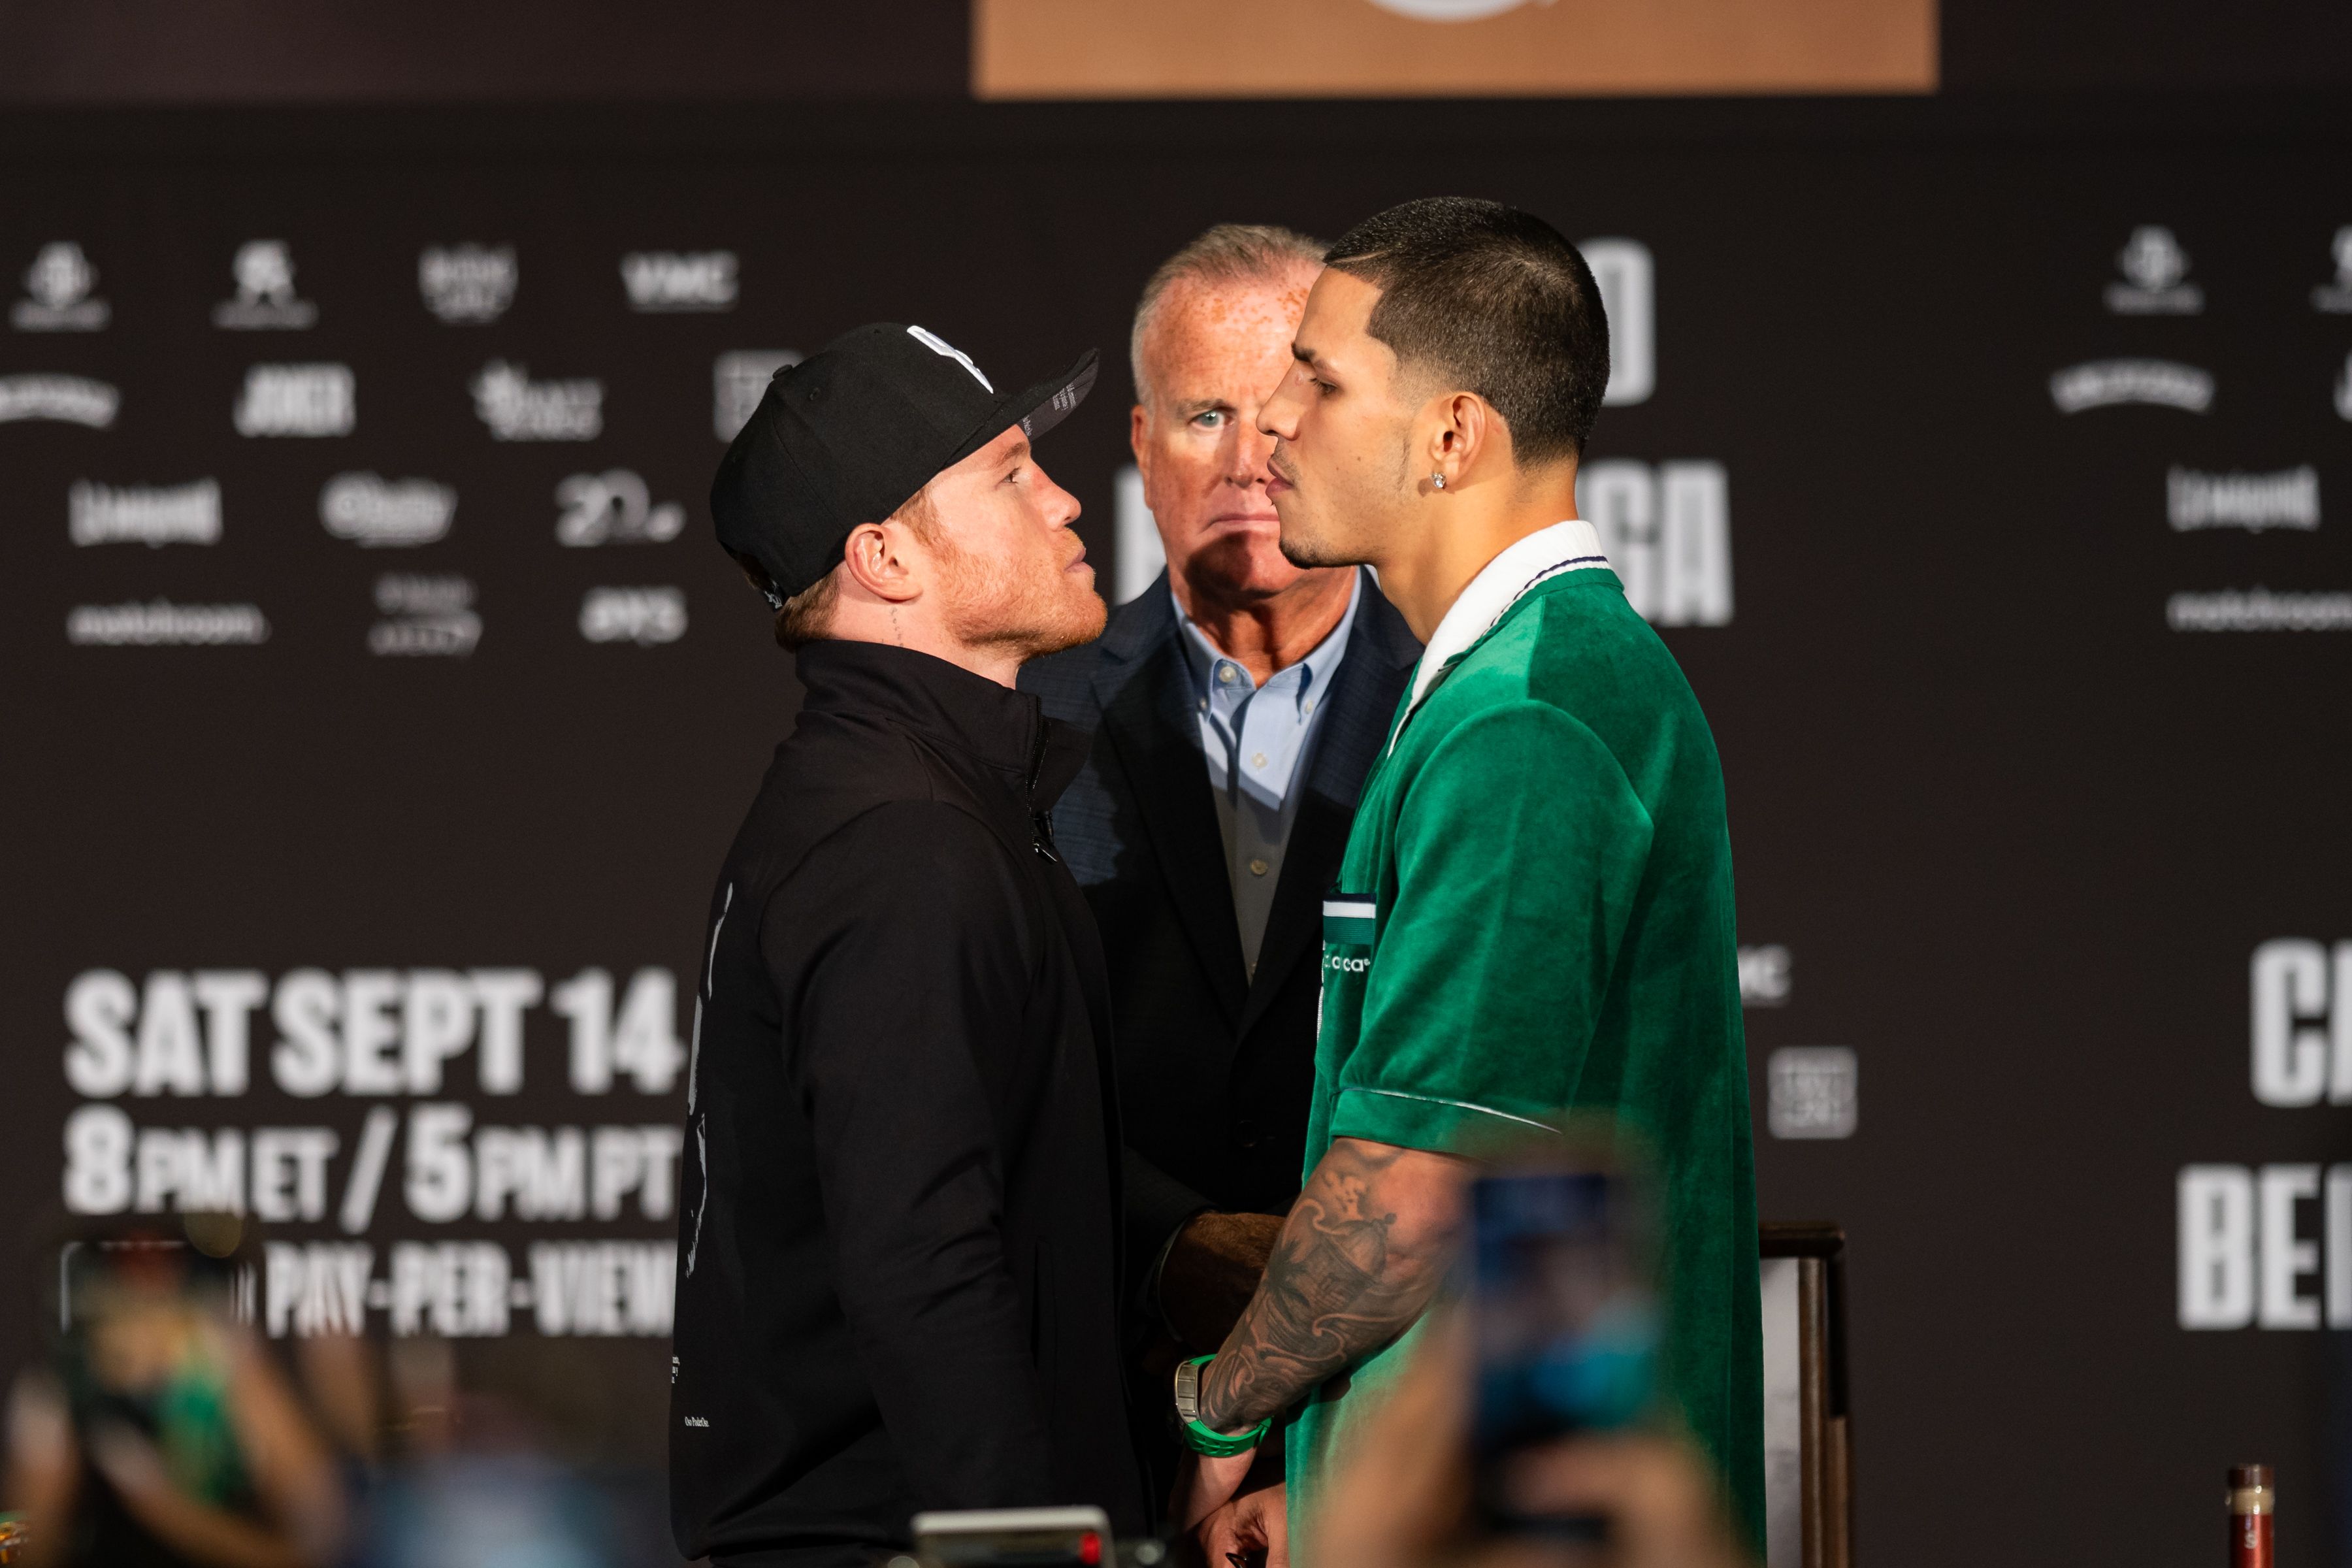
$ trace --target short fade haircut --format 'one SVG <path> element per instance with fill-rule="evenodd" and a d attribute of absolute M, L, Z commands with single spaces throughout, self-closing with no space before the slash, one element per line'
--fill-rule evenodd
<path fill-rule="evenodd" d="M 1147 384 L 1143 367 L 1143 345 L 1150 322 L 1163 297 L 1177 284 L 1187 281 L 1241 284 L 1276 281 L 1296 268 L 1321 268 L 1326 248 L 1324 243 L 1284 226 L 1227 223 L 1210 227 L 1164 261 L 1146 282 L 1137 305 L 1130 333 L 1130 368 L 1139 402 L 1144 400 Z"/>
<path fill-rule="evenodd" d="M 1326 255 L 1326 264 L 1381 289 L 1368 323 L 1369 333 L 1391 348 L 1401 369 L 1423 366 L 1484 398 L 1504 418 L 1518 465 L 1528 468 L 1580 456 L 1599 414 L 1610 371 L 1606 314 L 1592 273 L 1576 247 L 1543 219 L 1494 201 L 1439 196 L 1409 202 L 1381 213 L 1350 229 Z"/>

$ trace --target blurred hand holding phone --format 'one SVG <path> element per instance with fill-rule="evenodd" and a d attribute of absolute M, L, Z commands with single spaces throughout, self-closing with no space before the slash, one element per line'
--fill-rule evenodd
<path fill-rule="evenodd" d="M 1610 1145 L 1587 1142 L 1488 1153 L 1471 1192 L 1455 1299 L 1435 1310 L 1412 1362 L 1362 1426 L 1308 1524 L 1317 1562 L 1357 1568 L 1753 1568 L 1731 1534 L 1709 1467 L 1664 1415 L 1660 1351 L 1663 1314 L 1651 1201 L 1641 1164 Z"/>
<path fill-rule="evenodd" d="M 1570 1436 L 1620 1431 L 1642 1424 L 1656 1408 L 1661 1322 L 1648 1202 L 1636 1179 L 1612 1162 L 1554 1158 L 1491 1169 L 1471 1184 L 1466 1295 L 1475 1358 L 1475 1402 L 1471 1436 L 1478 1505 L 1490 1528 L 1598 1536 L 1605 1527 L 1593 1518 L 1530 1515 L 1515 1502 L 1502 1479 L 1514 1455 Z"/>

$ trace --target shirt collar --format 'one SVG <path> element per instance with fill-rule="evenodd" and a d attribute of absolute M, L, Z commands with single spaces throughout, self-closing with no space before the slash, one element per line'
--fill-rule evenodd
<path fill-rule="evenodd" d="M 1363 574 L 1358 570 L 1351 582 L 1349 598 L 1340 619 L 1317 646 L 1287 669 L 1297 668 L 1301 671 L 1296 696 L 1302 700 L 1320 683 L 1326 683 L 1344 657 L 1361 598 Z M 1169 595 L 1183 636 L 1179 641 L 1198 698 L 1213 693 L 1213 670 L 1219 659 L 1231 661 L 1247 676 L 1246 668 L 1220 650 L 1175 597 L 1171 573 Z"/>
<path fill-rule="evenodd" d="M 1595 528 L 1589 521 L 1570 520 L 1538 530 L 1504 549 L 1470 580 L 1440 620 L 1416 669 L 1405 713 L 1410 717 L 1448 667 L 1496 626 L 1521 597 L 1543 581 L 1565 572 L 1609 567 Z"/>

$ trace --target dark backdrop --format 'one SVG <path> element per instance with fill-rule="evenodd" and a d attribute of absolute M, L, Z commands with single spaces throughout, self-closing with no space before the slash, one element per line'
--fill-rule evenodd
<path fill-rule="evenodd" d="M 400 1242 L 488 1241 L 513 1273 L 511 1344 L 613 1390 L 612 1442 L 657 1456 L 664 1345 L 646 1254 L 547 1251 L 551 1242 L 667 1240 L 673 1222 L 630 1187 L 601 1219 L 561 1166 L 562 1128 L 604 1129 L 615 1190 L 681 1111 L 673 1090 L 709 879 L 796 698 L 759 605 L 707 536 L 718 355 L 801 349 L 872 317 L 924 322 L 1000 376 L 1034 376 L 1087 342 L 1118 353 L 1139 279 L 1207 223 L 1260 218 L 1330 233 L 1401 197 L 1461 190 L 1526 205 L 1578 237 L 1630 237 L 1655 259 L 1655 391 L 1602 417 L 1593 459 L 1721 465 L 1736 595 L 1728 624 L 1664 628 L 1715 725 L 1728 780 L 1744 944 L 1786 948 L 1790 984 L 1749 1011 L 1764 1214 L 1848 1226 L 1863 1551 L 1929 1565 L 2032 1559 L 2198 1562 L 2219 1551 L 2221 1468 L 2255 1458 L 2281 1468 L 2286 1564 L 2329 1561 L 2329 1428 L 2344 1394 L 2326 1330 L 2182 1327 L 2178 1180 L 2185 1165 L 2317 1166 L 2345 1149 L 2344 1108 L 2260 1104 L 2249 1083 L 2249 961 L 2265 941 L 2347 938 L 2344 716 L 2352 630 L 2171 630 L 2173 595 L 2351 591 L 2348 317 L 2315 308 L 2347 204 L 2340 111 L 2293 103 L 1383 106 L 48 115 L 0 121 L 0 290 L 38 305 L 20 273 L 60 241 L 96 271 L 47 296 L 54 315 L 105 301 L 102 329 L 0 331 L 1 413 L 0 432 L 0 646 L 8 721 L 0 789 L 0 1036 L 13 1055 L 0 1189 L 24 1275 L 85 1161 L 84 1208 L 164 1196 L 194 1143 L 157 1136 L 114 1165 L 107 1128 L 241 1130 L 246 1176 L 265 1127 L 331 1131 L 316 1217 L 272 1224 L 272 1240 L 366 1246 L 367 1326 L 394 1331 L 396 1269 L 415 1326 L 495 1329 L 472 1253 L 393 1253 Z M 417 970 L 531 970 L 550 994 L 524 1014 L 521 1091 L 488 1093 L 467 1048 L 438 1091 L 290 1093 L 272 1064 L 285 1007 L 337 1006 L 362 1076 L 439 1027 L 403 1013 Z M 543 1132 L 541 1215 L 428 1217 L 445 1168 L 417 1107 Z M 1850 1047 L 1861 1066 L 1859 1128 L 1840 1141 L 1764 1136 L 1770 1053 L 1785 1046 Z M 2174 528 L 2168 478 L 2309 468 L 2318 526 Z M 253 365 L 345 365 L 357 393 L 348 435 L 243 437 L 233 421 Z M 370 549 L 321 525 L 321 487 L 352 472 L 455 491 L 445 537 Z M 1117 372 L 1040 454 L 1086 504 L 1089 547 L 1108 563 L 1127 390 Z M 472 390 L 493 360 L 544 383 L 598 382 L 602 433 L 580 441 L 495 439 Z M 179 1018 L 175 975 L 255 973 L 249 1089 L 223 1095 Z M 625 468 L 684 518 L 669 542 L 559 544 L 560 486 Z M 2053 372 L 2129 357 L 2210 374 L 2204 412 L 2140 403 L 2059 412 Z M 419 292 L 422 252 L 467 243 L 513 255 L 512 301 L 494 321 L 450 324 Z M 661 313 L 631 309 L 624 256 L 722 251 L 738 258 L 730 309 Z M 2352 1263 L 2352 1243 L 2291 1190 L 2270 1239 L 2284 1317 Z M 241 246 L 282 240 L 308 329 L 215 327 Z M 2199 313 L 2111 312 L 2126 239 L 2145 225 L 2174 236 Z M 258 645 L 112 646 L 176 625 L 155 603 L 255 607 L 269 627 Z M 563 993 L 594 1042 L 618 1022 L 623 1077 L 583 1091 L 553 989 L 594 968 L 612 975 L 610 998 Z M 398 1123 L 378 1202 L 341 1225 L 372 1110 Z M 73 542 L 75 487 L 89 530 L 203 531 L 203 481 L 218 488 L 216 543 Z M 618 1334 L 547 1345 L 537 1313 L 551 1294 Z M 37 1348 L 29 1279 L 0 1314 L 0 1354 Z M 466 656 L 378 656 L 370 642 L 460 643 L 470 613 L 479 638 Z M 2326 973 L 2286 1009 L 2326 1040 Z M 287 1321 L 337 1298 L 289 1270 Z"/>

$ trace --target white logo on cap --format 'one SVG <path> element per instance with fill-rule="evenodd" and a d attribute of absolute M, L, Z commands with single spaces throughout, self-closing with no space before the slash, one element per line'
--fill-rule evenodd
<path fill-rule="evenodd" d="M 988 393 L 993 394 L 992 384 L 969 356 L 919 324 L 908 327 L 908 334 L 939 354 L 954 360 L 962 365 Z"/>

